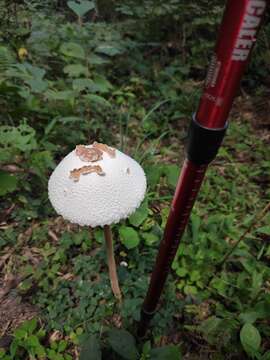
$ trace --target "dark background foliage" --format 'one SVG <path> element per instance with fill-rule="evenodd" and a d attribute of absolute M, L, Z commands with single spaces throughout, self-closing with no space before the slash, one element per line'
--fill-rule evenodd
<path fill-rule="evenodd" d="M 184 146 L 189 121 L 197 106 L 225 5 L 225 1 L 141 0 L 106 1 L 26 0 L 0 0 L 0 194 L 1 200 L 0 231 L 0 357 L 4 359 L 51 359 L 55 360 L 86 359 L 240 359 L 253 358 L 263 360 L 270 359 L 270 302 L 269 265 L 270 257 L 269 196 L 270 169 L 269 146 L 270 22 L 267 14 L 248 71 L 242 82 L 230 117 L 231 123 L 226 139 L 218 157 L 210 168 L 176 257 L 161 303 L 161 307 L 154 320 L 152 332 L 145 341 L 135 341 L 136 323 L 165 223 L 184 154 Z M 96 140 L 107 143 L 125 151 L 141 163 L 147 173 L 148 189 L 146 199 L 133 216 L 113 228 L 120 283 L 124 296 L 123 306 L 119 308 L 111 295 L 101 229 L 90 230 L 69 224 L 55 214 L 47 198 L 47 181 L 56 164 L 77 144 L 90 143 Z"/>

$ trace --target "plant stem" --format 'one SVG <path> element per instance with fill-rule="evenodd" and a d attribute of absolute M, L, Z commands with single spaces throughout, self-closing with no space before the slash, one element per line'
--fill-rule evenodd
<path fill-rule="evenodd" d="M 104 228 L 104 233 L 106 244 L 107 257 L 109 270 L 109 274 L 111 285 L 112 291 L 115 297 L 121 302 L 122 298 L 121 291 L 119 285 L 117 273 L 115 260 L 114 255 L 113 244 L 112 233 L 111 229 L 109 225 L 105 225 Z"/>

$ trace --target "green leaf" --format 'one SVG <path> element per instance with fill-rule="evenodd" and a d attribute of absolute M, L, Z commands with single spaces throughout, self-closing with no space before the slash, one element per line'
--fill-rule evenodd
<path fill-rule="evenodd" d="M 110 102 L 106 100 L 106 99 L 101 96 L 94 94 L 88 94 L 84 96 L 84 99 L 89 102 L 94 104 L 99 105 L 102 107 L 111 107 L 111 106 Z"/>
<path fill-rule="evenodd" d="M 150 233 L 143 233 L 142 236 L 145 241 L 145 242 L 147 246 L 151 246 L 157 242 L 158 242 L 159 238 L 156 234 Z"/>
<path fill-rule="evenodd" d="M 93 85 L 93 81 L 90 79 L 84 78 L 80 78 L 78 79 L 74 79 L 72 85 L 73 89 L 76 91 L 82 91 L 86 89 L 91 89 Z"/>
<path fill-rule="evenodd" d="M 74 99 L 75 95 L 76 95 L 75 91 L 70 90 L 56 91 L 52 90 L 48 90 L 45 95 L 45 97 L 49 100 L 54 100 L 65 101 Z"/>
<path fill-rule="evenodd" d="M 100 348 L 100 344 L 98 340 L 95 336 L 92 335 L 87 341 L 83 344 L 79 359 L 80 360 L 101 360 L 102 358 L 101 350 Z"/>
<path fill-rule="evenodd" d="M 41 179 L 45 179 L 48 169 L 53 169 L 55 166 L 52 155 L 51 155 L 50 151 L 44 150 L 46 151 L 36 152 L 34 153 L 31 158 L 31 165 L 32 165 L 35 172 Z"/>
<path fill-rule="evenodd" d="M 65 66 L 63 70 L 65 74 L 68 74 L 68 76 L 73 77 L 78 77 L 82 75 L 86 76 L 88 72 L 88 71 L 87 67 L 80 64 L 73 64 Z"/>
<path fill-rule="evenodd" d="M 110 61 L 106 59 L 104 59 L 104 58 L 93 53 L 90 53 L 88 57 L 87 56 L 88 63 L 91 65 L 89 66 L 94 65 L 99 65 L 106 64 Z"/>
<path fill-rule="evenodd" d="M 89 88 L 91 92 L 107 93 L 112 89 L 112 85 L 111 84 L 107 79 L 102 76 L 96 76 L 93 80 L 90 87 Z"/>
<path fill-rule="evenodd" d="M 257 232 L 267 235 L 270 235 L 270 226 L 268 225 L 266 226 L 264 226 L 257 229 Z"/>
<path fill-rule="evenodd" d="M 68 7 L 79 17 L 83 17 L 88 11 L 95 9 L 95 5 L 94 1 L 80 0 L 80 2 L 70 1 L 67 2 Z"/>
<path fill-rule="evenodd" d="M 181 353 L 178 347 L 173 345 L 169 345 L 167 346 L 166 346 L 159 348 L 152 349 L 150 353 L 150 360 L 181 360 L 182 358 Z"/>
<path fill-rule="evenodd" d="M 113 329 L 108 331 L 108 341 L 114 351 L 122 357 L 127 360 L 134 360 L 138 359 L 138 354 L 134 337 L 127 331 L 125 330 Z"/>
<path fill-rule="evenodd" d="M 119 229 L 120 239 L 127 249 L 131 249 L 134 248 L 138 246 L 140 242 L 140 239 L 138 234 L 132 227 L 128 227 L 123 225 Z"/>
<path fill-rule="evenodd" d="M 35 93 L 40 93 L 44 92 L 48 88 L 48 84 L 45 80 L 39 79 L 29 79 L 31 80 L 27 80 L 26 83 L 27 84 L 30 86 L 32 92 Z"/>
<path fill-rule="evenodd" d="M 67 42 L 69 43 L 64 43 L 60 48 L 60 52 L 66 56 L 69 57 L 71 57 L 79 59 L 85 59 L 85 52 L 84 50 L 79 44 L 71 42 Z"/>
<path fill-rule="evenodd" d="M 152 189 L 153 188 L 160 182 L 160 181 L 163 171 L 163 167 L 164 166 L 155 164 L 156 165 L 152 165 L 145 168 L 148 182 Z"/>
<path fill-rule="evenodd" d="M 116 47 L 110 44 L 100 44 L 95 50 L 95 52 L 107 55 L 108 56 L 114 56 L 122 53 L 123 51 L 123 50 Z"/>
<path fill-rule="evenodd" d="M 15 330 L 14 334 L 15 338 L 20 340 L 26 337 L 28 333 L 27 334 L 27 330 L 20 328 L 19 328 Z"/>
<path fill-rule="evenodd" d="M 2 196 L 8 193 L 15 191 L 17 188 L 17 179 L 15 176 L 11 175 L 6 172 L 2 171 L 0 171 L 0 196 Z"/>
<path fill-rule="evenodd" d="M 25 124 L 21 124 L 21 125 L 17 127 L 11 126 L 0 126 L 0 145 L 3 145 L 3 147 L 11 148 L 15 148 L 23 152 L 28 151 L 35 149 L 37 145 L 35 137 L 35 130 L 31 127 Z"/>
<path fill-rule="evenodd" d="M 148 203 L 146 199 L 137 210 L 129 217 L 129 221 L 133 226 L 138 227 L 142 224 L 147 217 L 148 215 Z"/>
<path fill-rule="evenodd" d="M 33 347 L 39 347 L 40 345 L 39 338 L 38 340 L 37 336 L 33 335 L 29 335 L 31 336 L 27 337 L 26 342 L 28 346 Z"/>
<path fill-rule="evenodd" d="M 188 270 L 186 268 L 180 267 L 178 269 L 177 267 L 176 274 L 180 277 L 184 277 L 188 274 Z"/>
<path fill-rule="evenodd" d="M 248 355 L 253 355 L 259 351 L 261 342 L 261 337 L 259 332 L 255 326 L 249 323 L 246 323 L 242 328 L 240 332 L 240 337 L 241 343 L 245 351 Z"/>
<path fill-rule="evenodd" d="M 178 165 L 172 164 L 173 165 L 168 165 L 165 167 L 165 171 L 168 184 L 172 187 L 175 188 L 179 177 L 180 169 Z"/>

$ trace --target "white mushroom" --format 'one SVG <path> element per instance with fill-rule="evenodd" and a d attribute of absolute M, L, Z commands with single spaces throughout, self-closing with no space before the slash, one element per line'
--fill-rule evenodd
<path fill-rule="evenodd" d="M 79 145 L 60 162 L 53 172 L 49 180 L 48 186 L 49 198 L 52 205 L 58 214 L 62 215 L 65 220 L 81 225 L 86 225 L 91 227 L 104 226 L 104 231 L 107 248 L 109 269 L 112 288 L 115 295 L 118 299 L 121 299 L 121 294 L 118 282 L 113 251 L 112 235 L 109 225 L 116 223 L 132 214 L 140 205 L 144 197 L 146 189 L 146 179 L 145 174 L 142 168 L 135 160 L 121 152 L 104 144 L 95 143 L 94 144 L 85 146 Z"/>

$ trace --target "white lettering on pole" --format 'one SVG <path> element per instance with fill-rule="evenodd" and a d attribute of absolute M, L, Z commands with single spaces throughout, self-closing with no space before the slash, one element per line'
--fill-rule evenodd
<path fill-rule="evenodd" d="M 265 1 L 259 0 L 257 1 L 251 1 L 248 5 L 248 7 L 247 12 L 252 15 L 254 15 L 261 16 L 263 13 L 266 6 L 266 5 Z"/>
<path fill-rule="evenodd" d="M 261 17 L 263 14 L 266 7 L 266 0 L 250 0 L 248 5 L 246 15 L 245 13 L 243 24 L 238 36 L 232 56 L 232 60 L 237 61 L 246 61 L 252 48 L 253 44 L 256 40 L 255 37 L 257 29 L 261 21 Z"/>

